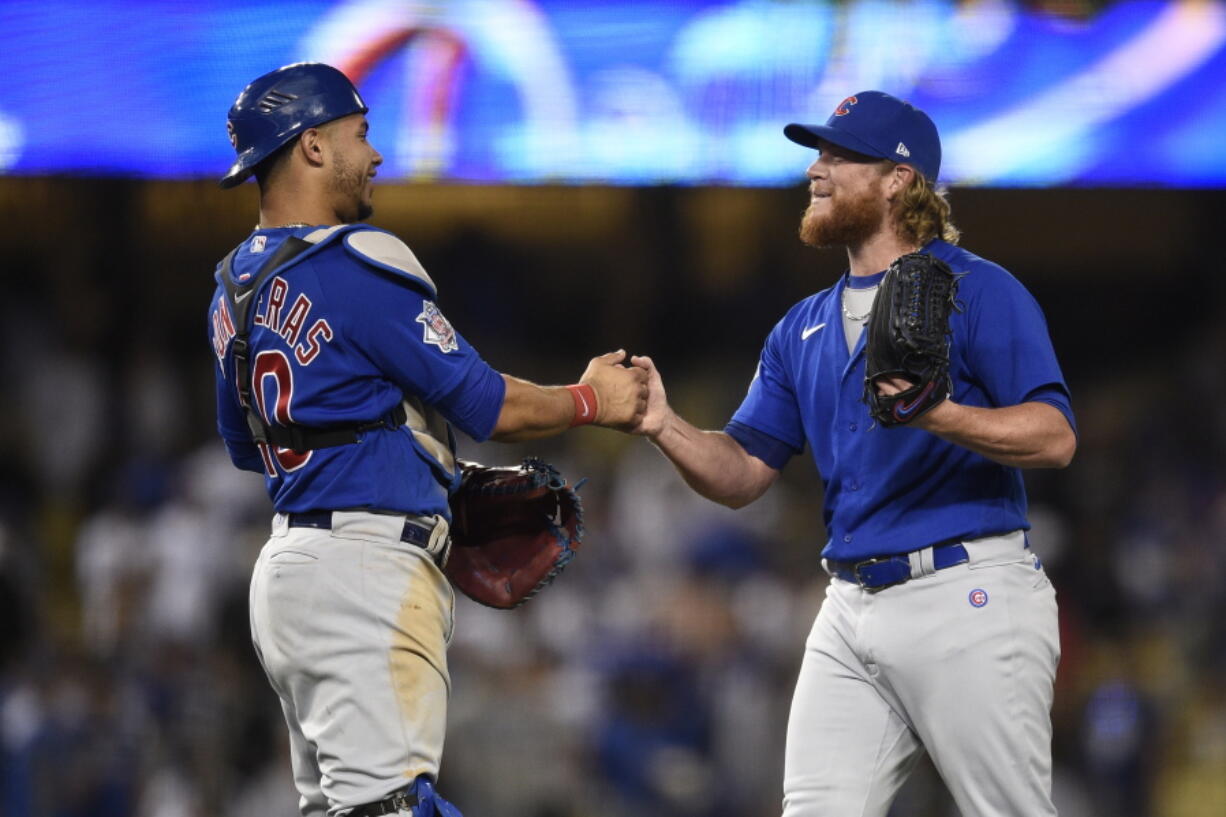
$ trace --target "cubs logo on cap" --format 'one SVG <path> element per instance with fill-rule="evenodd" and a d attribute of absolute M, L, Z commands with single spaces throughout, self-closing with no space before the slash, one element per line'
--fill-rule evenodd
<path fill-rule="evenodd" d="M 834 112 L 834 116 L 844 116 L 850 113 L 850 107 L 858 103 L 858 100 L 856 96 L 849 96 L 841 102 Z"/>

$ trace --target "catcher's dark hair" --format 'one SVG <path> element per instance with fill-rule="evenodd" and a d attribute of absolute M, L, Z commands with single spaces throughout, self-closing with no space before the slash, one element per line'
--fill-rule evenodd
<path fill-rule="evenodd" d="M 253 168 L 253 174 L 262 193 L 268 189 L 268 185 L 282 165 L 284 165 L 292 147 L 298 142 L 298 137 L 295 137 L 272 153 Z"/>
<path fill-rule="evenodd" d="M 913 173 L 911 182 L 895 203 L 897 231 L 906 242 L 921 246 L 934 238 L 941 238 L 952 244 L 959 243 L 960 231 L 952 222 L 952 211 L 945 191 L 936 187 L 920 173 Z"/>

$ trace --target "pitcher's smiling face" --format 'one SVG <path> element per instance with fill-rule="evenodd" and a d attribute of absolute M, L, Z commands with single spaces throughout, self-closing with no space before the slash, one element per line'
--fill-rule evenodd
<path fill-rule="evenodd" d="M 800 235 L 803 242 L 816 247 L 855 246 L 864 242 L 885 227 L 889 211 L 888 185 L 891 171 L 895 166 L 891 161 L 872 158 L 846 149 L 824 140 L 819 140 L 818 158 L 805 171 L 809 179 L 810 202 L 801 222 Z"/>

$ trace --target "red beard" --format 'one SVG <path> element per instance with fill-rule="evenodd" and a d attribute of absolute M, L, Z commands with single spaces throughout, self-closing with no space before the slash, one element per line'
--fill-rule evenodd
<path fill-rule="evenodd" d="M 799 236 L 804 244 L 818 248 L 841 246 L 856 246 L 865 242 L 881 229 L 884 219 L 880 203 L 869 191 L 854 198 L 833 197 L 829 200 L 832 206 L 827 215 L 816 214 L 812 205 L 805 211 L 799 230 Z"/>

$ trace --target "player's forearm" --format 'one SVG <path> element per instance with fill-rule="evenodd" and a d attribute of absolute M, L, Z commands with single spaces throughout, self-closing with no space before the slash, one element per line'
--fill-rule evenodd
<path fill-rule="evenodd" d="M 503 373 L 506 386 L 504 401 L 490 439 L 501 442 L 514 442 L 536 439 L 555 435 L 564 431 L 570 426 L 575 414 L 574 400 L 566 387 L 541 386 Z"/>
<path fill-rule="evenodd" d="M 731 508 L 744 507 L 759 498 L 776 479 L 779 473 L 746 452 L 737 442 L 724 432 L 700 430 L 677 415 L 672 414 L 660 433 L 652 437 L 652 442 L 672 462 L 688 485 L 701 496 Z"/>
<path fill-rule="evenodd" d="M 1048 403 L 1032 402 L 1001 408 L 984 408 L 962 405 L 946 401 L 921 418 L 917 424 L 944 439 L 972 450 L 998 463 L 1019 468 L 1063 468 L 1071 462 L 1076 446 L 1076 437 L 1063 414 Z"/>

